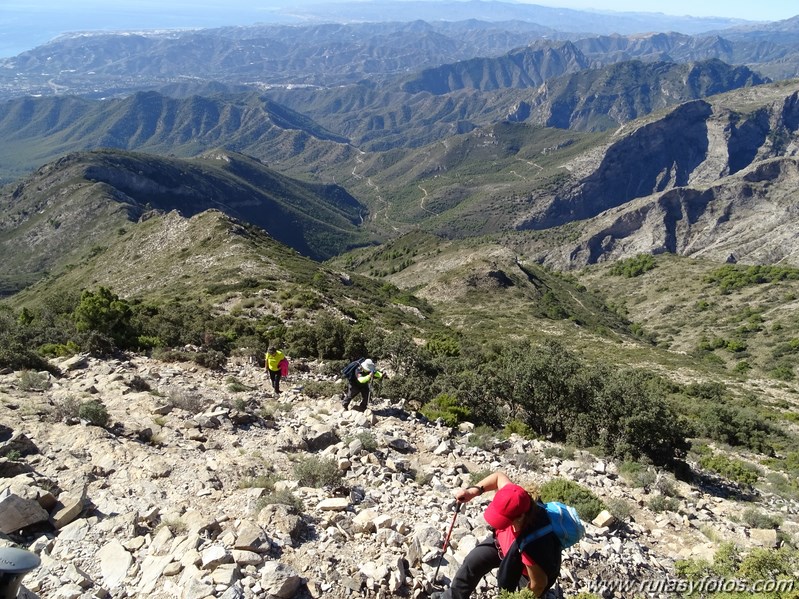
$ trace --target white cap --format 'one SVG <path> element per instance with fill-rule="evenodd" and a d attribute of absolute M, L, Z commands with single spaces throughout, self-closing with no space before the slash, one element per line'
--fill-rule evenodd
<path fill-rule="evenodd" d="M 374 363 L 371 359 L 366 359 L 361 363 L 361 367 L 363 371 L 375 372 L 376 368 L 375 364 Z"/>

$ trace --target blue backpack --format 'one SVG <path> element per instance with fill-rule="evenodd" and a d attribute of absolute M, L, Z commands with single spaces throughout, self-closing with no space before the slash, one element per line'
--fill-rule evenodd
<path fill-rule="evenodd" d="M 585 536 L 585 528 L 575 508 L 562 503 L 553 501 L 542 504 L 547 513 L 550 523 L 523 537 L 518 543 L 519 551 L 523 552 L 525 547 L 530 543 L 553 531 L 564 549 L 572 546 Z"/>

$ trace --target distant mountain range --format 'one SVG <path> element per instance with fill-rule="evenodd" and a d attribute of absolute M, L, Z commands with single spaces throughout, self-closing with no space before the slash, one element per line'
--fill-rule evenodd
<path fill-rule="evenodd" d="M 591 67 L 632 59 L 683 62 L 716 58 L 730 64 L 745 65 L 774 80 L 799 75 L 797 66 L 799 21 L 795 19 L 732 31 L 732 37 L 726 37 L 726 32 L 693 36 L 677 33 L 612 34 L 575 33 L 570 29 L 556 30 L 533 21 L 474 20 L 307 24 L 295 26 L 271 25 L 191 31 L 113 33 L 101 32 L 63 36 L 47 44 L 0 61 L 0 99 L 29 94 L 73 93 L 94 97 L 106 97 L 188 81 L 219 81 L 230 85 L 281 86 L 335 86 L 368 80 L 373 83 L 459 62 L 494 58 L 525 47 L 544 49 L 564 40 L 571 40 Z M 583 13 L 600 23 L 598 15 Z M 527 5 L 507 5 L 515 10 Z"/>
<path fill-rule="evenodd" d="M 107 31 L 182 30 L 226 26 L 246 26 L 258 23 L 298 25 L 325 23 L 360 23 L 424 21 L 452 21 L 454 15 L 458 20 L 509 21 L 536 23 L 543 29 L 595 33 L 632 33 L 652 31 L 675 31 L 691 34 L 726 28 L 747 22 L 733 19 L 670 16 L 660 13 L 608 13 L 573 10 L 536 5 L 489 1 L 406 2 L 388 1 L 321 3 L 293 3 L 282 7 L 273 3 L 269 9 L 248 2 L 236 1 L 220 5 L 197 3 L 186 5 L 166 5 L 163 9 L 157 4 L 142 5 L 134 0 L 122 0 L 97 11 L 88 10 L 82 5 L 48 5 L 46 12 L 26 5 L 4 6 L 4 18 L 0 23 L 0 57 L 16 55 L 68 32 Z"/>
<path fill-rule="evenodd" d="M 139 92 L 120 100 L 94 101 L 73 96 L 13 99 L 0 106 L 0 135 L 6 141 L 0 150 L 0 178 L 11 179 L 64 152 L 107 147 L 189 156 L 218 147 L 249 154 L 269 163 L 281 163 L 285 169 L 318 170 L 313 163 L 352 161 L 358 147 L 376 152 L 395 147 L 417 147 L 505 119 L 577 130 L 599 130 L 616 126 L 657 109 L 731 89 L 763 83 L 764 79 L 745 67 L 731 67 L 717 60 L 691 64 L 628 62 L 586 70 L 586 60 L 571 43 L 544 50 L 524 50 L 493 59 L 463 62 L 423 72 L 418 76 L 378 90 L 372 83 L 334 88 L 283 91 L 223 93 L 212 87 L 205 94 L 174 98 L 155 92 Z"/>
<path fill-rule="evenodd" d="M 789 158 L 796 144 L 795 81 L 781 81 L 787 72 L 799 73 L 799 44 L 788 34 L 799 27 L 797 20 L 731 29 L 732 36 L 673 33 L 582 35 L 511 17 L 527 7 L 489 3 L 496 11 L 494 20 L 273 25 L 180 32 L 70 35 L 2 62 L 4 101 L 0 106 L 0 177 L 5 181 L 3 235 L 8 251 L 33 231 L 49 243 L 6 264 L 12 289 L 64 266 L 67 255 L 83 256 L 92 234 L 80 235 L 81 219 L 97 211 L 52 212 L 43 231 L 35 214 L 92 199 L 99 211 L 121 221 L 94 217 L 90 228 L 122 229 L 152 210 L 192 216 L 212 207 L 265 230 L 275 239 L 311 258 L 328 259 L 352 248 L 380 242 L 417 228 L 452 238 L 515 233 L 509 248 L 561 269 L 624 257 L 635 249 L 687 253 L 717 247 L 737 259 L 767 260 L 769 255 L 747 247 L 745 228 L 717 246 L 673 233 L 669 242 L 648 229 L 640 214 L 672 202 L 667 222 L 688 189 L 704 195 L 703 215 L 734 189 L 757 196 L 745 177 L 773 178 L 775 191 L 791 180 Z M 461 7 L 482 8 L 488 3 L 467 3 Z M 788 241 L 783 259 L 793 260 Z M 771 85 L 765 71 L 779 73 Z M 35 89 L 49 93 L 22 95 Z"/>

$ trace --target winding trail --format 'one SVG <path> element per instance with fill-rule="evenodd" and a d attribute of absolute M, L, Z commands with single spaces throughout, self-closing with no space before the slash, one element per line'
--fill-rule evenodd
<path fill-rule="evenodd" d="M 417 186 L 424 194 L 420 201 L 420 208 L 424 211 L 428 213 L 433 215 L 437 215 L 438 213 L 425 207 L 425 202 L 429 195 L 426 189 L 420 185 Z"/>
<path fill-rule="evenodd" d="M 385 221 L 396 233 L 401 230 L 394 225 L 389 217 L 388 211 L 390 207 L 390 203 L 384 199 L 380 193 L 379 187 L 368 177 L 365 179 L 367 185 L 375 190 L 376 200 L 381 205 L 372 215 L 371 220 L 377 221 L 382 213 Z M 353 167 L 351 175 L 358 180 L 362 180 L 365 178 L 356 172 L 359 165 L 363 164 L 362 156 L 366 153 L 360 150 L 359 153 L 355 158 L 357 164 Z M 364 215 L 360 214 L 361 224 L 365 223 Z"/>

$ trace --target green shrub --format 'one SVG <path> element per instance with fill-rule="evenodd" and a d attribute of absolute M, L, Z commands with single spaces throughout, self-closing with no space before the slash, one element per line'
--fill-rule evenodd
<path fill-rule="evenodd" d="M 529 589 L 526 588 L 518 591 L 509 591 L 504 589 L 500 589 L 499 599 L 536 599 L 536 595 Z"/>
<path fill-rule="evenodd" d="M 192 351 L 186 351 L 158 349 L 153 352 L 153 357 L 165 362 L 193 362 L 199 365 L 212 370 L 223 370 L 227 364 L 227 358 L 224 353 L 214 350 Z"/>
<path fill-rule="evenodd" d="M 73 314 L 76 328 L 78 332 L 94 333 L 85 339 L 110 339 L 116 347 L 125 349 L 134 345 L 136 336 L 132 324 L 133 313 L 128 302 L 120 298 L 106 287 L 100 287 L 96 292 L 84 290 L 81 295 L 80 301 Z M 101 349 L 101 353 L 106 353 L 102 345 L 98 345 L 94 341 L 86 350 Z"/>
<path fill-rule="evenodd" d="M 78 410 L 78 416 L 81 420 L 85 420 L 90 424 L 95 426 L 104 427 L 108 424 L 109 416 L 106 406 L 99 400 L 91 400 L 81 404 Z"/>
<path fill-rule="evenodd" d="M 455 357 L 459 356 L 461 351 L 460 344 L 458 340 L 448 335 L 438 334 L 434 334 L 427 342 L 425 347 L 430 354 L 434 356 Z"/>
<path fill-rule="evenodd" d="M 714 472 L 731 481 L 750 486 L 755 484 L 759 478 L 759 471 L 755 466 L 736 459 L 730 458 L 721 454 L 702 455 L 699 461 L 701 467 Z"/>
<path fill-rule="evenodd" d="M 63 422 L 78 418 L 79 416 L 80 401 L 76 398 L 72 396 L 68 396 L 63 398 L 53 400 L 53 410 L 50 416 L 50 419 L 55 422 Z"/>
<path fill-rule="evenodd" d="M 655 268 L 656 265 L 653 256 L 649 254 L 638 254 L 638 255 L 628 259 L 618 261 L 610 268 L 609 272 L 611 275 L 622 276 L 629 278 L 637 277 Z"/>
<path fill-rule="evenodd" d="M 732 576 L 738 571 L 741 561 L 740 551 L 734 543 L 730 542 L 724 542 L 718 548 L 714 556 L 713 565 L 713 572 L 720 576 Z"/>
<path fill-rule="evenodd" d="M 628 520 L 632 513 L 632 508 L 629 502 L 620 498 L 612 498 L 605 501 L 607 509 L 618 521 L 623 522 Z"/>
<path fill-rule="evenodd" d="M 340 384 L 332 381 L 323 381 L 309 380 L 303 382 L 303 393 L 309 397 L 317 399 L 320 398 L 330 398 L 341 394 L 341 389 Z"/>
<path fill-rule="evenodd" d="M 378 448 L 378 444 L 376 438 L 371 432 L 367 431 L 361 431 L 354 436 L 354 440 L 355 439 L 359 440 L 364 451 L 370 452 L 374 452 Z"/>
<path fill-rule="evenodd" d="M 575 508 L 582 519 L 591 522 L 605 507 L 601 500 L 589 490 L 575 482 L 560 478 L 555 478 L 542 485 L 540 491 L 541 498 L 543 502 L 559 501 Z"/>
<path fill-rule="evenodd" d="M 674 565 L 676 576 L 680 579 L 691 581 L 700 580 L 710 576 L 713 572 L 711 563 L 706 560 L 700 559 L 688 559 L 684 560 L 677 560 Z"/>
<path fill-rule="evenodd" d="M 239 488 L 257 488 L 266 489 L 271 492 L 275 489 L 276 478 L 274 474 L 269 473 L 269 474 L 243 478 L 239 483 Z"/>
<path fill-rule="evenodd" d="M 475 428 L 468 438 L 468 445 L 472 447 L 476 447 L 484 450 L 488 450 L 494 447 L 496 440 L 496 431 L 491 427 L 484 425 L 480 425 Z"/>
<path fill-rule="evenodd" d="M 772 516 L 760 511 L 750 506 L 749 508 L 745 509 L 741 517 L 743 522 L 752 528 L 771 529 L 777 529 L 782 525 L 782 520 L 776 517 Z"/>
<path fill-rule="evenodd" d="M 449 394 L 440 394 L 427 403 L 422 407 L 421 412 L 428 420 L 435 421 L 440 418 L 446 426 L 455 427 L 459 423 L 466 420 L 470 415 L 470 409 L 460 406 L 456 397 Z"/>
<path fill-rule="evenodd" d="M 668 497 L 662 494 L 657 494 L 650 499 L 647 505 L 654 513 L 669 512 L 675 512 L 679 507 L 679 501 L 672 497 Z"/>
<path fill-rule="evenodd" d="M 301 486 L 315 487 L 334 486 L 339 484 L 342 478 L 342 473 L 339 469 L 335 460 L 331 458 L 320 458 L 316 456 L 308 456 L 301 459 L 294 464 L 294 474 Z"/>
<path fill-rule="evenodd" d="M 256 503 L 256 509 L 259 511 L 268 505 L 272 505 L 277 504 L 289 506 L 294 513 L 302 513 L 304 509 L 304 505 L 301 499 L 293 494 L 292 492 L 286 489 L 281 490 L 272 492 L 258 499 Z"/>
<path fill-rule="evenodd" d="M 212 370 L 224 370 L 227 364 L 227 357 L 223 352 L 214 350 L 205 350 L 207 351 L 194 352 L 190 352 L 190 359 L 199 365 Z"/>
<path fill-rule="evenodd" d="M 508 422 L 503 429 L 503 436 L 507 438 L 514 434 L 516 434 L 524 438 L 531 439 L 536 437 L 529 425 L 518 419 L 515 419 Z"/>
<path fill-rule="evenodd" d="M 731 404 L 718 402 L 710 404 L 701 410 L 697 425 L 698 433 L 711 439 L 733 446 L 742 446 L 763 453 L 769 453 L 773 451 L 772 440 L 780 437 L 784 434 L 753 409 L 749 407 L 740 407 Z"/>
<path fill-rule="evenodd" d="M 799 279 L 799 269 L 782 266 L 761 265 L 749 266 L 727 264 L 715 270 L 705 277 L 705 281 L 717 284 L 723 294 L 727 294 L 734 290 L 741 289 L 750 286 L 785 280 L 794 280 Z"/>
<path fill-rule="evenodd" d="M 44 391 L 50 388 L 52 384 L 48 373 L 44 372 L 39 372 L 31 370 L 23 370 L 18 377 L 18 388 L 23 391 Z"/>
<path fill-rule="evenodd" d="M 794 549 L 786 546 L 776 549 L 753 548 L 742 560 L 737 574 L 747 580 L 764 580 L 782 577 L 790 577 L 794 574 L 794 570 L 799 566 L 799 553 Z"/>
<path fill-rule="evenodd" d="M 40 346 L 37 352 L 43 356 L 52 358 L 59 357 L 64 357 L 74 355 L 80 349 L 72 341 L 66 344 L 60 343 L 46 343 Z"/>
<path fill-rule="evenodd" d="M 232 376 L 228 376 L 226 380 L 227 384 L 227 388 L 230 392 L 237 393 L 249 391 L 253 390 L 253 388 L 246 385 L 236 378 Z"/>
<path fill-rule="evenodd" d="M 625 461 L 619 467 L 619 472 L 625 482 L 631 487 L 648 489 L 657 479 L 657 474 L 653 468 L 634 461 Z"/>
<path fill-rule="evenodd" d="M 545 457 L 550 458 L 557 458 L 563 460 L 570 460 L 574 458 L 576 451 L 575 447 L 568 445 L 554 445 L 550 446 L 545 446 L 543 452 Z"/>

